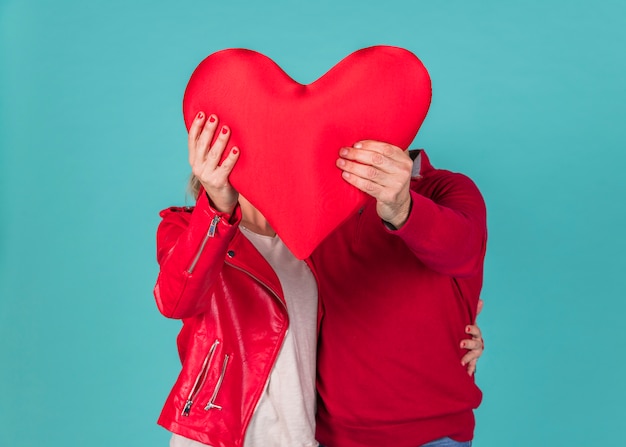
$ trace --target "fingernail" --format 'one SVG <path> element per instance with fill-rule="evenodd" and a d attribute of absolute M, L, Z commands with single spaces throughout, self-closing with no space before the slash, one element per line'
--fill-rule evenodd
<path fill-rule="evenodd" d="M 466 332 L 468 332 L 468 334 L 471 330 L 471 329 L 468 325 L 466 328 Z"/>
<path fill-rule="evenodd" d="M 214 116 L 210 116 L 209 118 L 209 122 L 213 123 L 214 121 L 215 123 L 216 119 Z"/>
<path fill-rule="evenodd" d="M 232 153 L 235 155 L 239 153 L 237 152 L 239 152 L 237 148 L 233 148 L 232 151 Z"/>
<path fill-rule="evenodd" d="M 363 147 L 362 143 L 360 142 L 356 142 L 358 143 L 355 143 L 353 147 L 359 149 Z"/>
<path fill-rule="evenodd" d="M 466 343 L 464 342 L 462 342 L 461 345 L 462 348 L 465 348 L 466 347 Z"/>
<path fill-rule="evenodd" d="M 348 150 L 347 148 L 342 148 L 340 151 L 340 156 L 347 156 L 349 151 Z"/>
<path fill-rule="evenodd" d="M 225 127 L 223 127 L 221 131 L 222 134 L 226 134 L 228 133 L 228 129 Z"/>
<path fill-rule="evenodd" d="M 203 114 L 202 112 L 199 112 L 197 116 L 197 119 L 202 119 L 204 115 Z"/>
<path fill-rule="evenodd" d="M 346 163 L 344 159 L 338 159 L 337 162 L 337 166 L 340 167 L 344 167 Z"/>

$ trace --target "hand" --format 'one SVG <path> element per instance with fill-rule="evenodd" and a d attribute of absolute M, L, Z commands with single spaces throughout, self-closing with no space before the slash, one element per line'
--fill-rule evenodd
<path fill-rule="evenodd" d="M 477 325 L 468 325 L 465 332 L 473 337 L 470 339 L 466 339 L 461 342 L 461 348 L 468 350 L 468 353 L 462 358 L 461 363 L 463 366 L 467 366 L 468 375 L 472 376 L 476 371 L 476 367 L 478 359 L 482 354 L 484 350 L 484 341 L 480 329 Z M 482 311 L 483 305 L 483 300 L 479 298 L 477 309 L 477 316 Z"/>
<path fill-rule="evenodd" d="M 336 164 L 342 171 L 342 177 L 349 183 L 376 199 L 377 203 L 377 214 L 385 221 L 391 223 L 394 227 L 399 229 L 407 221 L 411 206 L 410 185 L 413 163 L 407 152 L 398 147 L 385 143 L 369 140 L 358 142 L 352 147 L 341 148 Z"/>
<path fill-rule="evenodd" d="M 228 178 L 239 156 L 239 149 L 234 147 L 220 166 L 219 162 L 230 138 L 230 129 L 226 126 L 222 126 L 215 142 L 211 145 L 219 122 L 215 115 L 211 115 L 207 118 L 203 112 L 199 112 L 191 125 L 188 138 L 189 160 L 193 173 L 198 179 L 204 188 L 214 208 L 219 211 L 231 214 L 237 204 L 239 194 L 231 185 Z"/>

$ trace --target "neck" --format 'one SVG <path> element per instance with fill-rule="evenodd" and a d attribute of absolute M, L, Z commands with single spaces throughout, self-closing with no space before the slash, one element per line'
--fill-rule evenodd
<path fill-rule="evenodd" d="M 253 232 L 261 235 L 274 237 L 276 233 L 262 214 L 241 195 L 239 197 L 239 201 L 242 213 L 242 218 L 241 225 Z"/>

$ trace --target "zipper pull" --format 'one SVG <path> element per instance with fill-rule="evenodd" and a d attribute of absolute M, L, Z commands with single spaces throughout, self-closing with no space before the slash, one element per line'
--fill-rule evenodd
<path fill-rule="evenodd" d="M 213 409 L 222 410 L 222 406 L 217 405 L 211 402 L 210 401 L 204 409 L 206 411 Z"/>
<path fill-rule="evenodd" d="M 211 222 L 208 232 L 208 237 L 214 237 L 217 225 L 220 219 L 220 217 L 216 215 L 217 216 L 214 216 Z"/>
<path fill-rule="evenodd" d="M 190 398 L 189 400 L 187 400 L 184 408 L 182 412 L 182 415 L 185 416 L 189 416 L 189 413 L 193 402 Z"/>

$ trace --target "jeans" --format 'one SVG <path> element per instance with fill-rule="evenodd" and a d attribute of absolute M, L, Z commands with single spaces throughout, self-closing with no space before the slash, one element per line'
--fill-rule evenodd
<path fill-rule="evenodd" d="M 438 439 L 422 445 L 421 447 L 471 447 L 472 443 L 471 441 L 465 442 L 458 442 L 451 439 L 451 438 L 446 437 L 444 438 Z"/>
<path fill-rule="evenodd" d="M 446 437 L 442 438 L 430 442 L 419 447 L 471 447 L 473 441 L 463 442 L 458 442 L 451 439 L 451 438 Z M 319 447 L 325 447 L 320 444 Z"/>

